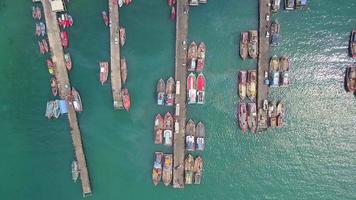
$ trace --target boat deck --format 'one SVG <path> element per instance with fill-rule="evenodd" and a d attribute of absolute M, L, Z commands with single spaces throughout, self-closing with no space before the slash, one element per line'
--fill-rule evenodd
<path fill-rule="evenodd" d="M 183 45 L 183 41 L 187 41 L 188 27 L 188 0 L 177 0 L 176 35 L 176 45 L 175 68 L 175 80 L 180 82 L 180 94 L 176 96 L 176 104 L 179 104 L 179 115 L 176 119 L 179 124 L 179 132 L 174 134 L 173 157 L 173 188 L 184 188 L 184 167 L 185 145 L 184 139 L 185 139 L 186 108 L 186 68 L 187 46 Z"/>
<path fill-rule="evenodd" d="M 120 69 L 120 55 L 119 32 L 119 8 L 118 4 L 114 4 L 115 1 L 111 0 L 108 0 L 109 12 L 109 16 L 110 38 L 110 58 L 111 78 L 112 92 L 114 109 L 121 109 L 123 108 L 121 92 L 122 86 L 121 76 Z M 116 44 L 115 41 L 115 37 L 116 39 Z"/>
<path fill-rule="evenodd" d="M 269 40 L 270 39 L 266 38 L 266 33 L 268 29 L 269 31 L 269 23 L 266 19 L 266 15 L 269 13 L 270 15 L 270 8 L 267 6 L 270 1 L 268 0 L 259 0 L 259 51 L 258 55 L 257 72 L 258 76 L 257 81 L 258 81 L 257 88 L 257 110 L 263 106 L 263 100 L 267 98 L 268 96 L 268 86 L 264 85 L 264 71 L 268 71 L 269 65 Z M 260 130 L 266 128 L 264 127 L 260 127 L 259 125 L 258 129 Z"/>
<path fill-rule="evenodd" d="M 59 94 L 61 99 L 67 99 L 71 92 L 71 88 L 66 67 L 65 65 L 63 49 L 61 42 L 60 34 L 60 30 L 57 21 L 56 13 L 51 11 L 51 6 L 49 0 L 41 0 L 43 7 L 44 11 L 48 37 L 49 44 L 53 61 L 56 65 L 56 76 L 58 83 L 59 90 Z M 76 115 L 76 113 L 72 104 L 68 104 L 68 117 L 71 133 L 75 154 L 78 164 L 78 168 L 80 172 L 80 176 L 82 187 L 83 193 L 83 197 L 91 194 L 91 189 L 88 171 L 87 168 L 86 163 L 80 131 Z"/>

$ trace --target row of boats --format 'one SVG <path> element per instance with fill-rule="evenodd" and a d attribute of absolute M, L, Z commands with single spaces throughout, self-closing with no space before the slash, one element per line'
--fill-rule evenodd
<path fill-rule="evenodd" d="M 200 4 L 206 4 L 207 2 L 207 0 L 189 0 L 189 5 L 192 6 L 198 6 Z"/>
<path fill-rule="evenodd" d="M 155 152 L 155 154 L 152 173 L 152 180 L 154 184 L 154 185 L 158 185 L 161 181 L 163 182 L 165 186 L 167 186 L 171 184 L 173 175 L 173 155 L 168 153 L 168 154 L 160 152 Z M 185 183 L 186 184 L 200 184 L 201 182 L 202 173 L 203 169 L 203 160 L 201 156 L 197 156 L 195 159 L 191 154 L 188 154 L 185 159 L 184 161 Z M 184 167 L 181 165 L 177 166 L 180 167 Z"/>
<path fill-rule="evenodd" d="M 258 46 L 258 34 L 257 30 L 251 30 L 247 32 L 241 32 L 240 35 L 240 56 L 244 61 L 248 56 L 251 57 L 252 59 L 256 59 L 257 58 Z"/>
<path fill-rule="evenodd" d="M 305 8 L 307 5 L 307 0 L 284 0 L 285 9 L 288 10 L 292 10 Z"/>
<path fill-rule="evenodd" d="M 185 143 L 186 151 L 204 151 L 205 147 L 205 126 L 202 122 L 198 122 L 196 125 L 195 122 L 191 119 L 187 122 L 185 130 Z"/>
<path fill-rule="evenodd" d="M 241 100 L 243 100 L 247 97 L 246 96 L 252 101 L 255 101 L 257 93 L 257 74 L 256 70 L 250 70 L 246 71 L 240 71 L 238 77 L 238 84 L 239 96 Z"/>
<path fill-rule="evenodd" d="M 158 81 L 156 90 L 157 92 L 157 103 L 158 105 L 162 105 L 173 106 L 175 97 L 174 95 L 176 91 L 179 92 L 180 88 L 180 83 L 181 82 L 177 81 L 177 86 L 174 79 L 172 78 L 174 77 L 170 77 L 167 81 L 165 84 L 165 82 L 162 78 Z"/>
<path fill-rule="evenodd" d="M 187 55 L 187 59 L 188 63 L 187 64 L 188 66 L 187 71 L 192 72 L 198 72 L 198 73 L 203 71 L 205 64 L 205 60 L 206 46 L 202 41 L 197 47 L 197 44 L 193 41 L 189 46 Z"/>
<path fill-rule="evenodd" d="M 188 75 L 186 85 L 187 83 L 187 98 L 188 104 L 204 104 L 205 102 L 205 78 L 203 74 L 203 73 L 200 72 L 197 76 L 193 73 L 191 73 Z"/>
<path fill-rule="evenodd" d="M 356 92 L 356 64 L 355 66 L 351 66 L 347 68 L 346 73 L 346 80 L 345 78 L 346 83 L 346 87 L 348 92 L 352 92 L 352 93 Z"/>
<path fill-rule="evenodd" d="M 287 87 L 289 84 L 289 59 L 287 55 L 284 55 L 279 58 L 275 55 L 270 59 L 270 71 L 268 76 L 268 72 L 265 72 L 265 77 L 264 84 L 269 86 L 272 87 Z"/>
<path fill-rule="evenodd" d="M 267 111 L 267 117 L 266 119 L 268 120 L 267 125 L 271 128 L 275 128 L 275 127 L 279 128 L 283 127 L 285 115 L 285 108 L 284 103 L 283 101 L 279 101 L 277 104 L 276 101 L 272 101 L 268 102 L 268 100 L 264 100 L 263 105 L 263 109 L 266 113 Z"/>
<path fill-rule="evenodd" d="M 243 131 L 244 134 L 249 128 L 251 131 L 251 132 L 255 133 L 257 129 L 257 112 L 256 103 L 252 102 L 253 103 L 248 103 L 240 102 L 238 105 L 238 121 L 240 129 Z"/>

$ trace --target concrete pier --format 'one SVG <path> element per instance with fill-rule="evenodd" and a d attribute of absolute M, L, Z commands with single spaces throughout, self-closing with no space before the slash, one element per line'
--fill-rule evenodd
<path fill-rule="evenodd" d="M 111 78 L 112 92 L 114 109 L 123 109 L 122 99 L 121 92 L 122 86 L 120 66 L 120 60 L 119 27 L 119 7 L 117 1 L 109 0 L 108 0 L 109 10 L 109 15 L 110 37 L 110 58 Z"/>
<path fill-rule="evenodd" d="M 188 0 L 177 0 L 176 35 L 176 44 L 175 67 L 175 80 L 180 82 L 180 90 L 179 95 L 176 95 L 176 99 L 175 104 L 179 106 L 179 116 L 176 117 L 176 120 L 179 124 L 179 132 L 174 134 L 173 157 L 173 188 L 184 188 L 184 168 L 185 146 L 185 135 L 186 113 L 186 75 L 187 71 L 186 67 L 187 57 L 187 45 L 186 43 L 188 31 L 188 12 L 189 8 L 188 4 Z"/>
<path fill-rule="evenodd" d="M 49 0 L 41 0 L 43 6 L 46 24 L 48 38 L 52 59 L 56 66 L 55 75 L 58 81 L 59 93 L 61 99 L 66 99 L 70 96 L 71 92 L 71 88 L 65 64 L 63 48 L 61 43 L 60 32 L 57 20 L 56 13 L 51 11 L 51 6 Z M 68 105 L 68 117 L 74 149 L 76 159 L 77 159 L 83 193 L 83 197 L 91 194 L 91 189 L 89 177 L 82 143 L 80 131 L 75 111 L 73 106 L 70 102 Z"/>
<path fill-rule="evenodd" d="M 266 33 L 269 29 L 270 23 L 266 19 L 266 14 L 270 15 L 270 8 L 268 5 L 269 2 L 270 4 L 270 0 L 259 0 L 259 50 L 258 55 L 257 72 L 258 76 L 257 81 L 258 79 L 257 90 L 257 109 L 262 108 L 263 104 L 263 100 L 267 98 L 268 96 L 268 86 L 264 85 L 264 75 L 265 71 L 268 71 L 269 67 L 269 38 L 266 38 Z M 258 123 L 258 129 L 262 128 L 263 129 L 262 124 Z"/>

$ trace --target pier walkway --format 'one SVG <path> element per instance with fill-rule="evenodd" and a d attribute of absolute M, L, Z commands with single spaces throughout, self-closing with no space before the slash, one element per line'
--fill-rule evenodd
<path fill-rule="evenodd" d="M 59 94 L 61 99 L 66 99 L 70 96 L 71 92 L 71 88 L 64 59 L 64 54 L 60 36 L 60 30 L 57 21 L 56 13 L 51 11 L 51 6 L 49 0 L 41 0 L 43 6 L 45 17 L 46 24 L 47 28 L 47 32 L 52 59 L 56 66 L 55 74 L 58 82 Z M 89 177 L 82 143 L 80 131 L 75 111 L 73 106 L 70 102 L 68 105 L 68 117 L 71 133 L 75 154 L 78 164 L 78 168 L 80 172 L 80 176 L 82 187 L 83 193 L 83 197 L 91 194 L 91 189 Z"/>
<path fill-rule="evenodd" d="M 175 67 L 175 80 L 180 82 L 180 90 L 178 95 L 176 95 L 176 99 L 175 104 L 179 106 L 179 116 L 176 117 L 176 119 L 179 124 L 179 133 L 174 133 L 173 158 L 173 162 L 174 166 L 173 171 L 173 188 L 184 188 L 184 168 L 185 146 L 185 135 L 186 113 L 186 71 L 187 45 L 186 43 L 188 31 L 188 0 L 177 0 L 177 4 L 176 31 L 176 44 Z"/>
<path fill-rule="evenodd" d="M 268 88 L 269 87 L 264 84 L 264 72 L 269 70 L 269 38 L 266 38 L 266 33 L 269 29 L 269 23 L 266 19 L 266 15 L 269 14 L 270 16 L 270 7 L 268 6 L 269 0 L 259 0 L 259 50 L 258 55 L 257 72 L 258 76 L 257 81 L 258 79 L 257 90 L 257 109 L 262 108 L 263 104 L 263 100 L 267 98 L 268 96 Z M 258 128 L 266 128 L 261 126 L 260 127 L 260 122 Z"/>
<path fill-rule="evenodd" d="M 121 109 L 123 108 L 121 92 L 122 86 L 120 66 L 120 55 L 119 32 L 119 8 L 117 1 L 109 0 L 108 0 L 109 9 L 109 13 L 110 41 L 110 58 L 111 78 L 112 92 L 114 109 Z"/>

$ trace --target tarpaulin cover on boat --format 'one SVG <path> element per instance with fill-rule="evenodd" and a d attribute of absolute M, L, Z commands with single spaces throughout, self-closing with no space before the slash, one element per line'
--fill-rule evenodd
<path fill-rule="evenodd" d="M 60 100 L 60 108 L 61 114 L 65 114 L 69 112 L 68 111 L 67 104 L 65 100 Z"/>

